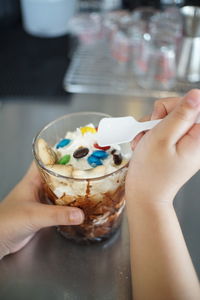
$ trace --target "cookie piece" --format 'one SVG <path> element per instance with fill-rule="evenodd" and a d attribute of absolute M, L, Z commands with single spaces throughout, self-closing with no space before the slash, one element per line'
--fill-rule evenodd
<path fill-rule="evenodd" d="M 73 168 L 71 165 L 65 165 L 55 164 L 51 166 L 48 166 L 48 169 L 60 175 L 68 177 L 71 177 Z"/>
<path fill-rule="evenodd" d="M 40 159 L 44 165 L 52 165 L 56 162 L 57 158 L 56 154 L 47 143 L 44 139 L 39 139 L 37 144 L 38 150 L 38 155 Z"/>
<path fill-rule="evenodd" d="M 95 178 L 100 177 L 105 175 L 106 170 L 105 166 L 101 165 L 102 166 L 98 166 L 89 170 L 79 170 L 77 169 L 72 172 L 73 179 L 74 178 Z"/>

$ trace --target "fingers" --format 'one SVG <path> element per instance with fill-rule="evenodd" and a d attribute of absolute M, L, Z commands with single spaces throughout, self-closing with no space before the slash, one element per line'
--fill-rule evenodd
<path fill-rule="evenodd" d="M 181 98 L 177 97 L 172 98 L 171 96 L 170 98 L 166 98 L 155 101 L 154 105 L 154 109 L 151 115 L 146 116 L 140 119 L 141 122 L 152 120 L 161 119 L 167 116 L 175 107 L 181 100 Z M 145 132 L 141 133 L 139 133 L 133 140 L 131 143 L 131 147 L 133 151 L 134 150 L 141 139 L 144 136 Z"/>
<path fill-rule="evenodd" d="M 176 97 L 178 98 L 173 97 L 175 98 L 166 98 L 159 100 L 155 101 L 154 105 L 154 109 L 151 116 L 151 120 L 160 119 L 164 118 L 166 116 L 176 107 L 179 102 L 180 104 L 181 98 Z"/>
<path fill-rule="evenodd" d="M 78 208 L 73 207 L 59 206 L 40 204 L 38 203 L 34 210 L 31 213 L 31 222 L 33 225 L 35 230 L 38 230 L 45 227 L 60 225 L 77 225 L 81 224 L 84 220 L 84 214 L 82 210 Z"/>
<path fill-rule="evenodd" d="M 177 145 L 177 151 L 182 154 L 183 153 L 185 153 L 191 155 L 192 152 L 192 155 L 191 160 L 194 159 L 196 159 L 196 154 L 197 154 L 199 158 L 196 164 L 196 166 L 199 166 L 200 164 L 200 154 L 199 156 L 200 150 L 200 124 L 195 124 L 182 139 L 180 139 Z"/>
<path fill-rule="evenodd" d="M 171 146 L 177 143 L 179 139 L 180 139 L 188 132 L 195 122 L 198 115 L 200 111 L 200 90 L 195 89 L 190 91 L 179 103 L 175 108 L 159 125 L 154 128 L 154 133 L 156 138 L 163 140 L 163 134 L 165 139 Z"/>

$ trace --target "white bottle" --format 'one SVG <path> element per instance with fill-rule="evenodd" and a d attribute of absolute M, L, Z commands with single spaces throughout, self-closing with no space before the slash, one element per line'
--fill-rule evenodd
<path fill-rule="evenodd" d="M 68 32 L 68 23 L 69 19 L 73 16 L 76 10 L 76 6 L 77 0 L 21 0 L 21 7 L 24 30 L 33 35 L 41 37 L 55 37 L 63 35 Z"/>

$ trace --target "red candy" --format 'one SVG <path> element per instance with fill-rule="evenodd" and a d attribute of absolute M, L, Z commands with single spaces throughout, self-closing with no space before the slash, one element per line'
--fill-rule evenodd
<path fill-rule="evenodd" d="M 110 149 L 110 146 L 106 146 L 102 147 L 100 146 L 96 143 L 95 142 L 94 147 L 98 149 L 103 150 L 105 151 Z"/>

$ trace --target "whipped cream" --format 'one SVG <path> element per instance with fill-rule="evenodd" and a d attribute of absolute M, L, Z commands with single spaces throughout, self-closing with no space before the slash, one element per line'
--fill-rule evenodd
<path fill-rule="evenodd" d="M 57 144 L 53 148 L 59 158 L 61 158 L 66 155 L 70 155 L 70 159 L 69 164 L 73 166 L 74 169 L 80 170 L 85 171 L 83 170 L 88 170 L 94 168 L 88 162 L 87 158 L 95 151 L 100 149 L 95 148 L 94 144 L 97 144 L 97 132 L 94 125 L 92 124 L 88 124 L 81 128 L 93 128 L 96 132 L 92 133 L 93 132 L 85 132 L 84 135 L 79 127 L 73 132 L 67 132 L 65 139 L 69 139 L 72 141 L 66 146 L 62 147 L 58 149 L 56 148 Z M 122 167 L 123 164 L 127 163 L 130 157 L 130 153 L 122 153 L 122 149 L 118 144 L 112 146 L 107 152 L 109 154 L 107 158 L 101 160 L 102 164 L 106 167 L 106 172 L 102 171 L 102 175 L 98 173 L 98 177 L 107 174 L 111 173 Z M 123 163 L 119 165 L 116 165 L 113 160 L 113 155 L 112 157 L 111 152 L 114 148 L 118 153 L 122 155 L 123 159 Z M 88 148 L 89 152 L 85 157 L 78 159 L 73 156 L 74 152 L 80 148 Z M 92 177 L 96 177 L 94 172 Z M 84 179 L 86 177 L 82 174 Z"/>

